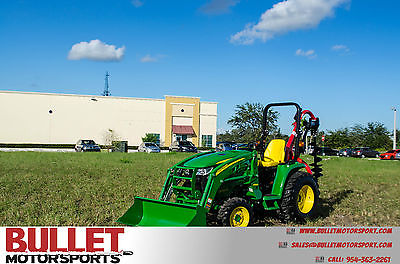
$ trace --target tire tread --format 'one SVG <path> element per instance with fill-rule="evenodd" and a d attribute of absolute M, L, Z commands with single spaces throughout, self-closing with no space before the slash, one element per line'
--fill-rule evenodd
<path fill-rule="evenodd" d="M 314 199 L 314 205 L 311 211 L 307 214 L 307 218 L 315 212 L 319 202 L 319 191 L 317 183 L 311 174 L 302 171 L 298 171 L 289 176 L 286 184 L 282 198 L 278 215 L 282 222 L 286 223 L 290 221 L 298 221 L 303 222 L 305 217 L 298 212 L 297 205 L 297 199 L 298 191 L 301 187 L 303 182 L 308 182 L 312 183 L 314 192 L 315 201 Z"/>
<path fill-rule="evenodd" d="M 251 207 L 247 201 L 245 199 L 237 197 L 233 197 L 225 201 L 224 202 L 218 212 L 217 216 L 217 220 L 220 225 L 225 226 L 230 226 L 230 220 L 229 222 L 230 215 L 234 208 L 241 206 L 245 207 L 249 212 L 250 216 L 249 226 L 250 225 L 251 225 L 253 221 L 253 211 Z"/>

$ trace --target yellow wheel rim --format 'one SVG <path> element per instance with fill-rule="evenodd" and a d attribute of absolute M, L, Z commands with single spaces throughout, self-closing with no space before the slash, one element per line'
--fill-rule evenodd
<path fill-rule="evenodd" d="M 250 219 L 250 215 L 248 210 L 244 207 L 240 206 L 241 207 L 236 207 L 232 212 L 230 216 L 230 226 L 235 227 L 244 227 L 248 226 Z"/>
<path fill-rule="evenodd" d="M 305 214 L 306 214 L 312 210 L 314 203 L 314 192 L 312 188 L 308 185 L 304 185 L 300 190 L 298 196 L 298 202 L 297 200 L 299 211 Z"/>

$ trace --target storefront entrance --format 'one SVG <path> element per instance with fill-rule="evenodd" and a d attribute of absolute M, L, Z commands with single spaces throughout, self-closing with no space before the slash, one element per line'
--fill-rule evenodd
<path fill-rule="evenodd" d="M 188 137 L 188 135 L 182 134 L 176 134 L 176 141 L 187 141 Z"/>

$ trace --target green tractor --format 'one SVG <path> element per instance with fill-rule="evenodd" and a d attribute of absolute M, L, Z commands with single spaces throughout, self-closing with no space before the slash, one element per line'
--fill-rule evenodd
<path fill-rule="evenodd" d="M 254 221 L 255 212 L 276 210 L 282 221 L 303 221 L 315 213 L 319 199 L 318 177 L 322 175 L 318 163 L 321 159 L 313 152 L 314 160 L 313 169 L 299 157 L 300 153 L 308 134 L 312 134 L 310 145 L 316 149 L 316 136 L 320 121 L 308 110 L 303 111 L 297 103 L 274 103 L 266 106 L 263 113 L 263 132 L 260 141 L 252 148 L 245 150 L 234 150 L 218 152 L 213 151 L 197 154 L 188 158 L 169 168 L 165 182 L 158 200 L 140 197 L 136 197 L 133 205 L 117 222 L 132 226 L 206 226 L 209 222 L 224 226 L 243 227 L 251 225 Z M 265 143 L 268 136 L 267 125 L 267 114 L 270 108 L 279 106 L 292 106 L 296 107 L 295 121 L 293 130 L 287 142 L 281 139 L 272 139 L 267 146 Z"/>

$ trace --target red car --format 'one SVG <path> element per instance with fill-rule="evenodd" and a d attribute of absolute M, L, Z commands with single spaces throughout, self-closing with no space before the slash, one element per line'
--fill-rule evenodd
<path fill-rule="evenodd" d="M 380 154 L 380 159 L 383 160 L 392 160 L 396 159 L 396 154 L 400 154 L 400 149 L 395 149 L 397 150 L 392 150 L 388 151 L 385 153 Z"/>

